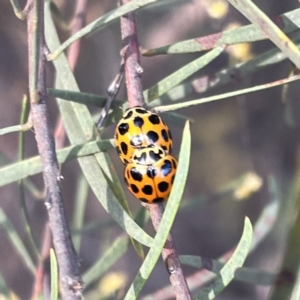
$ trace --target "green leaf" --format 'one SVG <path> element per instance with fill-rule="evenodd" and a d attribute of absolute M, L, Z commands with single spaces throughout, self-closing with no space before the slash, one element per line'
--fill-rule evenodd
<path fill-rule="evenodd" d="M 180 150 L 178 166 L 173 187 L 164 213 L 152 245 L 144 261 L 137 274 L 124 299 L 127 300 L 137 299 L 138 296 L 141 290 L 152 271 L 160 255 L 172 225 L 181 201 L 187 177 L 190 158 L 191 142 L 189 123 L 187 122 L 184 129 L 182 142 Z"/>
<path fill-rule="evenodd" d="M 209 288 L 205 288 L 198 293 L 195 297 L 196 300 L 214 299 L 233 279 L 235 273 L 238 268 L 242 266 L 249 252 L 251 244 L 252 236 L 252 227 L 249 219 L 246 216 L 245 220 L 243 233 L 240 241 L 236 249 L 231 257 L 225 265 L 221 270 L 219 274 L 216 276 L 213 287 Z"/>
<path fill-rule="evenodd" d="M 189 77 L 198 71 L 203 68 L 222 53 L 224 49 L 223 47 L 217 47 L 206 54 L 186 65 L 167 77 L 162 80 L 152 87 L 145 91 L 144 90 L 144 95 L 146 103 L 148 103 L 158 98 L 170 90 Z"/>
<path fill-rule="evenodd" d="M 196 52 L 204 51 L 220 46 L 228 45 L 232 45 L 242 43 L 258 41 L 267 39 L 265 32 L 261 30 L 259 26 L 255 24 L 249 25 L 227 31 L 221 32 L 206 36 L 192 39 L 184 41 L 154 49 L 143 49 L 142 53 L 146 56 L 150 56 L 164 54 L 174 54 Z M 300 24 L 300 9 L 296 9 L 274 18 L 274 22 L 279 26 L 280 26 L 285 33 L 289 33 L 294 32 L 299 30 Z"/>
<path fill-rule="evenodd" d="M 83 225 L 87 200 L 88 195 L 89 187 L 88 183 L 83 175 L 81 174 L 77 180 L 75 196 L 73 216 L 72 223 L 72 231 L 81 229 Z M 78 233 L 78 235 L 72 237 L 73 242 L 76 252 L 79 253 L 81 244 L 82 235 Z"/>
<path fill-rule="evenodd" d="M 264 285 L 269 286 L 273 284 L 276 275 L 266 271 L 254 268 L 241 267 L 237 269 L 234 274 L 234 279 L 240 281 L 253 284 L 260 285 Z M 226 263 L 220 261 L 207 258 L 202 258 L 198 256 L 188 255 L 180 255 L 180 263 L 197 268 L 201 269 L 203 268 L 214 273 L 219 273 Z"/>
<path fill-rule="evenodd" d="M 250 88 L 242 89 L 235 91 L 221 94 L 204 98 L 179 103 L 156 107 L 156 111 L 159 112 L 163 112 L 175 110 L 188 107 L 205 103 L 209 102 L 222 100 L 224 99 L 255 92 L 271 88 L 296 81 L 300 79 L 300 75 L 296 75 L 287 78 L 278 80 L 273 82 L 264 84 L 257 86 L 252 87 Z"/>
<path fill-rule="evenodd" d="M 208 91 L 212 90 L 216 88 L 224 86 L 229 83 L 236 83 L 237 80 L 242 80 L 249 77 L 252 74 L 261 70 L 279 63 L 283 61 L 287 58 L 285 54 L 281 52 L 277 47 L 272 49 L 254 57 L 251 59 L 244 62 L 240 63 L 234 65 L 229 68 L 224 69 L 216 73 L 212 76 L 205 76 L 188 81 L 182 84 L 178 85 L 167 93 L 162 96 L 158 99 L 152 102 L 153 107 L 169 104 L 171 102 L 177 101 L 186 97 L 193 93 L 201 94 Z M 300 47 L 300 42 L 299 38 L 294 40 L 297 46 Z"/>
<path fill-rule="evenodd" d="M 48 94 L 54 97 L 78 103 L 84 104 L 88 106 L 104 107 L 107 97 L 106 97 L 99 95 L 91 94 L 87 93 L 77 92 L 66 90 L 54 89 L 48 88 L 50 89 L 47 89 Z M 112 107 L 118 106 L 122 106 L 123 103 L 124 105 L 124 101 L 115 99 L 112 104 Z"/>
<path fill-rule="evenodd" d="M 136 240 L 150 248 L 153 239 L 134 222 L 130 216 L 127 202 L 125 198 L 124 193 L 117 175 L 113 166 L 107 153 L 99 153 L 86 157 L 78 158 L 79 164 L 94 193 L 104 208 L 121 227 L 131 236 Z M 73 144 L 77 144 L 84 143 L 88 140 L 97 138 L 100 139 L 99 134 L 96 129 L 94 122 L 86 106 L 84 105 L 57 99 L 60 111 L 69 140 Z M 53 62 L 57 73 L 57 79 L 60 84 L 60 88 L 80 92 L 73 74 L 70 69 L 65 55 L 61 55 L 58 59 Z M 59 41 L 49 8 L 49 1 L 46 1 L 45 20 L 45 33 L 47 44 L 51 50 L 59 46 Z"/>
<path fill-rule="evenodd" d="M 56 257 L 54 250 L 51 247 L 50 252 L 50 259 L 51 277 L 51 300 L 58 300 L 58 269 Z"/>
<path fill-rule="evenodd" d="M 10 240 L 15 250 L 19 255 L 28 269 L 34 274 L 36 269 L 34 264 L 24 244 L 20 238 L 12 223 L 10 221 L 0 206 L 0 224 L 4 230 L 6 234 Z"/>
<path fill-rule="evenodd" d="M 289 59 L 300 69 L 300 52 L 298 48 L 271 19 L 250 0 L 227 0 L 237 9 L 248 19 L 254 24 L 256 24 L 260 28 L 261 32 L 265 34 L 282 52 L 286 54 Z"/>
<path fill-rule="evenodd" d="M 41 161 L 39 156 L 37 156 L 15 163 L 0 168 L 0 187 L 8 184 L 39 173 L 42 172 L 42 166 Z M 95 141 L 86 143 L 79 145 L 71 146 L 61 149 L 56 152 L 59 163 L 63 163 L 67 161 L 78 157 L 90 155 L 102 151 L 106 151 L 106 150 L 114 147 L 114 140 L 104 140 L 102 141 Z"/>
<path fill-rule="evenodd" d="M 57 58 L 64 50 L 74 42 L 80 38 L 96 30 L 103 28 L 107 24 L 130 12 L 136 11 L 142 7 L 159 0 L 135 0 L 130 2 L 129 2 L 106 14 L 89 24 L 73 35 L 61 45 L 55 48 L 57 48 L 52 54 L 48 55 L 48 60 L 52 60 Z"/>
<path fill-rule="evenodd" d="M 0 270 L 0 299 L 2 295 L 3 297 L 4 295 L 5 299 L 9 299 L 9 293 L 10 293 L 9 289 L 1 272 Z"/>

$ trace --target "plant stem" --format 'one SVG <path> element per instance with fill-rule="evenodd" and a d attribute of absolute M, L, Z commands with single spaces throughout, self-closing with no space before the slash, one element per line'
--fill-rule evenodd
<path fill-rule="evenodd" d="M 145 100 L 143 95 L 143 91 L 141 77 L 143 70 L 140 64 L 140 58 L 139 45 L 137 37 L 137 29 L 136 24 L 135 13 L 129 13 L 121 17 L 121 29 L 123 45 L 122 54 L 124 58 L 125 62 L 125 76 L 129 105 L 130 107 L 139 106 L 145 106 Z M 130 0 L 122 0 L 123 5 L 130 2 Z"/>
<path fill-rule="evenodd" d="M 127 90 L 127 94 L 130 107 L 139 106 L 145 106 L 145 102 L 144 98 L 141 78 L 142 68 L 140 65 L 140 57 L 136 22 L 134 13 L 129 13 L 121 18 L 121 27 L 123 46 L 122 55 L 124 56 L 125 64 L 125 77 Z M 174 238 L 170 232 L 162 252 L 162 256 L 167 268 L 173 288 L 177 300 L 188 300 L 192 298 L 184 276 L 176 249 Z M 163 204 L 150 204 L 148 207 L 154 229 L 157 231 L 163 215 L 164 209 Z M 122 4 L 130 3 L 130 0 L 121 0 Z"/>
<path fill-rule="evenodd" d="M 43 167 L 43 175 L 45 186 L 47 193 L 46 205 L 48 213 L 50 227 L 52 232 L 53 241 L 60 270 L 61 291 L 63 299 L 71 300 L 80 299 L 82 288 L 82 280 L 79 273 L 79 265 L 77 256 L 73 246 L 68 225 L 66 219 L 62 196 L 61 185 L 61 177 L 58 163 L 55 151 L 55 146 L 54 139 L 50 125 L 50 120 L 46 100 L 45 60 L 44 49 L 45 49 L 44 34 L 44 18 L 43 5 L 44 1 L 38 0 L 34 0 L 33 7 L 28 14 L 29 80 L 29 85 L 31 105 L 31 113 L 34 126 L 36 140 Z"/>

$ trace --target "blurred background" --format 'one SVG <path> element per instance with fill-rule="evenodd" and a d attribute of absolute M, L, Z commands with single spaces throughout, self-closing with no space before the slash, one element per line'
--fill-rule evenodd
<path fill-rule="evenodd" d="M 288 104 L 282 102 L 283 86 L 255 93 L 183 109 L 177 112 L 195 121 L 191 124 L 192 138 L 191 164 L 183 200 L 183 209 L 179 211 L 172 229 L 176 242 L 179 254 L 188 254 L 211 258 L 217 258 L 234 247 L 241 236 L 245 214 L 249 217 L 254 225 L 264 208 L 273 199 L 267 183 L 270 178 L 274 180 L 281 201 L 288 202 L 292 184 L 299 139 L 299 123 L 296 117 L 297 83 L 291 83 L 286 93 Z M 144 48 L 153 48 L 192 38 L 215 33 L 231 28 L 249 24 L 247 20 L 224 0 L 174 1 L 147 6 L 137 14 L 139 41 Z M 0 128 L 19 124 L 22 98 L 28 91 L 27 32 L 26 23 L 16 18 L 9 1 L 1 0 L 0 6 L 0 97 L 3 107 L 0 111 Z M 75 76 L 82 92 L 106 95 L 106 90 L 119 70 L 121 42 L 119 22 L 114 22 L 102 30 L 83 38 L 78 62 L 75 69 Z M 100 229 L 84 232 L 80 250 L 83 271 L 91 266 L 122 231 L 101 206 L 89 189 L 85 218 L 85 224 L 99 221 L 106 224 L 105 230 Z M 26 268 L 4 232 L 0 230 L 0 269 L 7 283 L 21 299 L 30 299 L 34 278 Z M 283 220 L 279 217 L 273 229 L 251 254 L 246 262 L 246 266 L 260 268 L 275 273 L 282 259 L 286 235 L 283 225 L 289 220 Z M 91 287 L 89 291 L 98 291 L 98 295 L 89 299 L 100 299 L 99 295 L 120 289 L 120 300 L 142 263 L 131 246 L 126 253 L 109 272 Z M 256 56 L 274 47 L 270 40 L 248 44 L 231 46 L 213 62 L 189 79 L 207 76 L 213 79 L 215 73 Z M 148 88 L 203 53 L 141 57 L 144 89 Z M 245 78 L 238 78 L 224 87 L 216 88 L 200 94 L 194 93 L 183 100 L 195 99 L 270 82 L 287 77 L 293 65 L 286 60 L 281 63 L 268 67 Z M 15 226 L 24 243 L 28 244 L 20 212 L 18 185 L 14 183 L 1 188 L 0 205 Z M 77 160 L 71 160 L 62 166 L 64 198 L 68 215 L 71 223 L 74 199 L 81 173 Z M 234 281 L 217 299 L 266 299 L 269 288 Z M 42 243 L 47 216 L 43 201 L 35 198 L 27 191 L 25 195 L 35 239 Z M 18 160 L 18 133 L 11 133 L 0 137 L 1 165 Z M 161 258 L 139 297 L 158 290 L 169 284 L 168 276 Z M 298 8 L 299 2 L 290 0 L 282 1 L 253 1 L 269 16 L 275 16 Z M 99 1 L 87 0 L 86 24 L 117 7 L 117 1 L 105 0 Z M 71 22 L 74 13 L 75 0 L 54 0 L 66 22 Z M 242 180 L 248 173 L 249 186 L 239 194 L 219 193 L 238 180 Z M 25 133 L 25 157 L 35 156 L 37 151 L 33 130 Z M 178 155 L 183 127 L 169 124 L 174 137 L 175 155 Z M 59 117 L 55 100 L 48 98 L 52 124 L 54 129 Z M 125 190 L 132 211 L 136 213 L 142 205 Z M 122 165 L 113 149 L 109 153 L 121 179 Z M 41 174 L 30 178 L 37 188 L 43 192 L 43 180 Z M 48 87 L 53 87 L 54 69 L 48 62 Z M 103 131 L 103 138 L 113 138 L 115 124 Z M 70 35 L 70 31 L 59 29 L 61 42 Z M 190 267 L 183 267 L 187 277 L 198 271 Z M 117 98 L 126 99 L 124 83 Z M 147 232 L 153 236 L 154 232 L 150 223 L 145 226 Z M 90 108 L 96 119 L 101 109 Z"/>

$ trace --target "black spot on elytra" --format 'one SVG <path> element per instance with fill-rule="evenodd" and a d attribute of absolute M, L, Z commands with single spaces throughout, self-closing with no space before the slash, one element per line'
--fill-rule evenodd
<path fill-rule="evenodd" d="M 170 130 L 168 130 L 168 134 L 170 139 L 172 140 L 172 135 Z"/>
<path fill-rule="evenodd" d="M 160 124 L 160 118 L 157 116 L 159 115 L 153 114 L 151 115 L 150 115 L 148 119 L 149 119 L 150 122 L 154 125 Z"/>
<path fill-rule="evenodd" d="M 137 159 L 139 162 L 144 164 L 146 160 L 147 156 L 145 152 L 144 151 L 138 159 Z"/>
<path fill-rule="evenodd" d="M 164 146 L 161 146 L 164 151 L 168 151 L 168 150 L 167 146 L 163 145 Z"/>
<path fill-rule="evenodd" d="M 169 137 L 167 132 L 164 128 L 161 132 L 162 137 L 167 143 L 169 141 Z"/>
<path fill-rule="evenodd" d="M 175 159 L 172 159 L 172 164 L 174 169 L 178 168 L 177 167 L 177 163 Z"/>
<path fill-rule="evenodd" d="M 141 128 L 143 126 L 144 122 L 144 120 L 140 117 L 138 116 L 134 118 L 133 122 L 135 126 Z"/>
<path fill-rule="evenodd" d="M 140 108 L 136 108 L 136 112 L 140 114 L 146 114 L 149 112 L 147 110 L 141 107 Z"/>
<path fill-rule="evenodd" d="M 148 177 L 153 179 L 156 175 L 157 177 L 157 171 L 155 167 L 151 166 L 150 165 L 147 169 L 147 172 L 146 173 Z"/>
<path fill-rule="evenodd" d="M 167 182 L 163 181 L 164 182 L 160 182 L 158 185 L 158 188 L 161 193 L 162 191 L 162 193 L 167 191 L 169 187 L 169 184 Z"/>
<path fill-rule="evenodd" d="M 126 123 L 122 123 L 118 126 L 118 130 L 121 135 L 125 135 L 128 131 L 129 129 L 129 125 Z"/>
<path fill-rule="evenodd" d="M 160 197 L 156 198 L 151 202 L 156 203 L 160 203 L 164 201 L 164 198 Z"/>
<path fill-rule="evenodd" d="M 143 193 L 147 195 L 152 195 L 153 193 L 153 188 L 149 185 L 145 185 L 142 189 Z"/>
<path fill-rule="evenodd" d="M 155 153 L 152 149 L 150 152 L 149 150 L 149 155 L 151 159 L 155 162 L 159 160 L 160 158 L 161 160 L 161 155 L 159 151 L 159 153 Z"/>
<path fill-rule="evenodd" d="M 166 177 L 166 176 L 170 174 L 172 170 L 172 166 L 170 161 L 168 160 L 164 160 L 164 163 L 161 168 L 162 175 Z"/>
<path fill-rule="evenodd" d="M 151 143 L 155 143 L 157 142 L 159 138 L 158 134 L 154 131 L 149 131 L 147 134 L 147 136 L 149 139 Z"/>
<path fill-rule="evenodd" d="M 120 149 L 118 145 L 116 148 L 116 150 L 118 155 L 121 156 L 121 154 L 122 154 Z"/>
<path fill-rule="evenodd" d="M 132 137 L 130 141 L 131 146 L 136 147 L 140 146 L 142 143 L 142 141 L 140 135 L 136 135 Z"/>
<path fill-rule="evenodd" d="M 126 159 L 123 159 L 124 164 L 128 164 L 130 162 Z"/>
<path fill-rule="evenodd" d="M 147 199 L 143 198 L 139 198 L 139 200 L 145 203 L 149 203 L 149 201 Z"/>
<path fill-rule="evenodd" d="M 123 119 L 127 119 L 131 118 L 132 114 L 133 116 L 133 111 L 131 110 L 125 115 L 124 113 Z"/>
<path fill-rule="evenodd" d="M 139 191 L 138 187 L 134 184 L 131 184 L 130 186 L 132 190 L 134 193 L 138 193 Z"/>
<path fill-rule="evenodd" d="M 174 174 L 171 179 L 171 184 L 173 185 L 174 180 L 175 178 L 175 174 Z"/>
<path fill-rule="evenodd" d="M 128 147 L 126 143 L 125 142 L 121 142 L 121 146 L 120 144 L 121 148 L 121 151 L 122 149 L 123 154 L 127 155 L 128 151 Z"/>
<path fill-rule="evenodd" d="M 130 171 L 131 177 L 136 181 L 137 181 L 141 182 L 143 178 L 142 179 L 142 175 L 136 168 L 132 168 Z"/>

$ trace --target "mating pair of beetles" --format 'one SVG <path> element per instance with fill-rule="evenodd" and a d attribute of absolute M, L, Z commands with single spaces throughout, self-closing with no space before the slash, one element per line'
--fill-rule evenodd
<path fill-rule="evenodd" d="M 173 145 L 171 132 L 167 126 L 159 115 L 144 108 L 139 106 L 127 109 L 122 118 L 117 125 L 115 135 L 115 140 L 117 152 L 121 160 L 125 164 L 124 175 L 124 180 L 130 192 L 137 198 L 143 202 L 148 203 L 158 203 L 167 200 L 171 190 L 176 173 L 177 161 L 171 154 Z"/>

